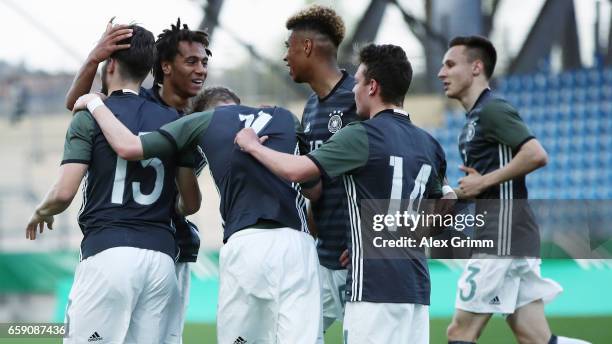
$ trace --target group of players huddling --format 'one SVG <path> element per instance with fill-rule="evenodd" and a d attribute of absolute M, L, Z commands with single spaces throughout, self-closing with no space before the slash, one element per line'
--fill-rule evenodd
<path fill-rule="evenodd" d="M 76 76 L 66 98 L 66 106 L 75 112 L 67 132 L 59 177 L 29 221 L 25 235 L 33 241 L 46 224 L 51 229 L 54 216 L 68 208 L 83 179 L 83 201 L 78 220 L 83 233 L 81 255 L 65 314 L 69 332 L 64 343 L 180 343 L 188 300 L 190 276 L 188 262 L 196 261 L 199 245 L 198 228 L 184 217 L 198 211 L 201 201 L 197 176 L 207 163 L 220 195 L 224 245 L 220 253 L 220 283 L 217 319 L 218 343 L 323 343 L 323 333 L 336 319 L 343 322 L 344 343 L 429 343 L 430 280 L 425 256 L 400 259 L 374 259 L 364 256 L 361 224 L 360 201 L 371 199 L 408 199 L 473 198 L 501 200 L 527 197 L 525 175 L 546 164 L 547 154 L 510 104 L 492 93 L 488 85 L 496 63 L 496 51 L 487 39 L 475 36 L 453 38 L 439 72 L 447 97 L 459 100 L 468 114 L 459 144 L 466 174 L 455 191 L 446 184 L 446 155 L 436 139 L 413 124 L 402 106 L 412 78 L 412 69 L 404 51 L 398 46 L 369 44 L 360 49 L 358 70 L 353 77 L 338 67 L 337 52 L 346 32 L 342 19 L 330 8 L 313 5 L 287 19 L 286 61 L 292 80 L 310 85 L 312 91 L 300 120 L 283 107 L 244 107 L 235 93 L 224 87 L 203 88 L 210 54 L 207 34 L 177 23 L 157 37 L 138 25 L 112 25 L 112 21 Z M 504 314 L 519 343 L 585 343 L 551 334 L 542 304 L 562 291 L 556 283 L 539 275 L 539 235 L 533 218 L 513 215 L 512 208 L 504 213 L 514 225 L 496 220 L 486 233 L 499 240 L 495 251 L 474 252 L 458 285 L 455 314 L 447 332 L 449 343 L 475 343 L 492 314 Z M 101 93 L 89 93 L 100 62 L 103 87 Z M 535 243 L 527 250 L 511 245 L 519 235 Z M 155 81 L 150 90 L 140 86 L 151 70 Z M 518 222 L 522 231 L 511 233 Z"/>

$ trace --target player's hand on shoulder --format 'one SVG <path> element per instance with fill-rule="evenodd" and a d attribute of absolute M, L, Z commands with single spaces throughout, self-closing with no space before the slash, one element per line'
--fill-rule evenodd
<path fill-rule="evenodd" d="M 36 236 L 37 228 L 42 235 L 42 233 L 46 222 L 49 231 L 53 229 L 54 216 L 47 216 L 39 214 L 36 210 L 32 215 L 30 219 L 26 228 L 26 239 L 35 240 Z"/>
<path fill-rule="evenodd" d="M 80 96 L 75 103 L 73 109 L 73 113 L 75 113 L 82 110 L 86 110 L 87 109 L 87 105 L 88 103 L 96 98 L 103 100 L 107 97 L 101 93 L 95 93 L 91 93 Z"/>
<path fill-rule="evenodd" d="M 251 128 L 244 128 L 238 132 L 235 138 L 235 143 L 239 146 L 241 150 L 248 153 L 258 146 L 264 143 L 268 138 L 267 136 L 258 137 L 254 130 Z"/>

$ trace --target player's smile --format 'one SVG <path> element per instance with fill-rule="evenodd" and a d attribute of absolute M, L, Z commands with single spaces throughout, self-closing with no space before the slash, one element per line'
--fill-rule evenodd
<path fill-rule="evenodd" d="M 203 87 L 204 78 L 196 78 L 191 80 L 192 87 L 198 91 Z"/>

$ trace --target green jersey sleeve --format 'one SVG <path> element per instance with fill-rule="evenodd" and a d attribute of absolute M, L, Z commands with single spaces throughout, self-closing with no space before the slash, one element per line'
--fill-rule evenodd
<path fill-rule="evenodd" d="M 321 146 L 307 155 L 319 168 L 322 174 L 330 178 L 334 178 L 343 174 L 350 174 L 350 172 L 366 165 L 369 157 L 369 148 L 367 132 L 361 123 L 357 122 L 353 122 L 337 132 L 326 142 Z"/>
<path fill-rule="evenodd" d="M 196 147 L 193 147 L 189 149 L 185 149 L 180 152 L 177 163 L 179 167 L 182 167 L 195 168 L 195 155 L 198 154 Z"/>
<path fill-rule="evenodd" d="M 61 164 L 72 163 L 78 163 L 89 164 L 91 160 L 93 141 L 95 126 L 95 121 L 88 111 L 78 111 L 73 117 L 65 137 L 64 150 Z"/>
<path fill-rule="evenodd" d="M 480 124 L 485 134 L 486 139 L 504 144 L 510 146 L 513 151 L 519 149 L 522 144 L 535 136 L 530 131 L 519 115 L 516 109 L 506 102 L 501 100 L 492 100 L 489 104 L 485 105 L 480 115 Z"/>
<path fill-rule="evenodd" d="M 156 132 L 147 134 L 140 137 L 143 149 L 144 158 L 160 156 L 169 156 L 176 152 L 188 151 L 191 153 L 196 145 L 199 137 L 205 133 L 213 117 L 214 109 L 209 111 L 193 113 L 163 126 Z"/>

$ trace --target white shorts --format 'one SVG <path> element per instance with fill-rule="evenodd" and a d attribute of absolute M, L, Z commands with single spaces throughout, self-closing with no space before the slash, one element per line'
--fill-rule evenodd
<path fill-rule="evenodd" d="M 176 308 L 174 312 L 170 315 L 169 320 L 172 331 L 176 333 L 179 333 L 180 337 L 179 343 L 182 343 L 182 337 L 188 304 L 189 302 L 189 296 L 191 280 L 189 262 L 179 262 L 175 263 L 175 267 L 178 289 L 178 294 Z"/>
<path fill-rule="evenodd" d="M 64 343 L 76 344 L 135 343 L 178 343 L 179 334 L 168 329 L 168 317 L 172 315 L 172 305 L 177 303 L 177 287 L 174 263 L 170 256 L 157 251 L 128 247 L 115 247 L 103 251 L 80 262 L 76 270 L 74 282 L 70 292 L 65 320 L 68 324 L 69 337 L 64 339 Z"/>
<path fill-rule="evenodd" d="M 562 290 L 561 286 L 553 280 L 541 277 L 540 270 L 541 259 L 535 258 L 506 258 L 484 259 L 485 255 L 479 255 L 479 258 L 470 259 L 467 264 L 462 275 L 459 279 L 455 307 L 465 311 L 490 314 L 498 313 L 503 314 L 512 314 L 517 309 L 534 301 L 541 299 L 546 303 L 552 301 Z"/>
<path fill-rule="evenodd" d="M 347 302 L 343 325 L 344 331 L 344 344 L 370 344 L 393 343 L 429 344 L 429 306 L 417 304 L 399 303 L 375 303 L 363 301 L 359 302 Z"/>
<path fill-rule="evenodd" d="M 314 344 L 320 327 L 321 305 L 318 267 L 319 263 L 313 240 L 309 234 L 288 228 L 266 229 L 248 228 L 233 234 L 220 251 L 220 281 L 217 320 L 217 335 L 219 344 L 248 343 L 273 343 Z"/>
<path fill-rule="evenodd" d="M 343 269 L 337 270 L 329 269 L 319 264 L 319 276 L 321 283 L 322 317 L 323 315 L 322 323 L 323 327 L 320 331 L 317 343 L 323 343 L 323 333 L 337 320 L 342 321 L 344 316 L 345 294 L 346 286 L 347 270 Z"/>

